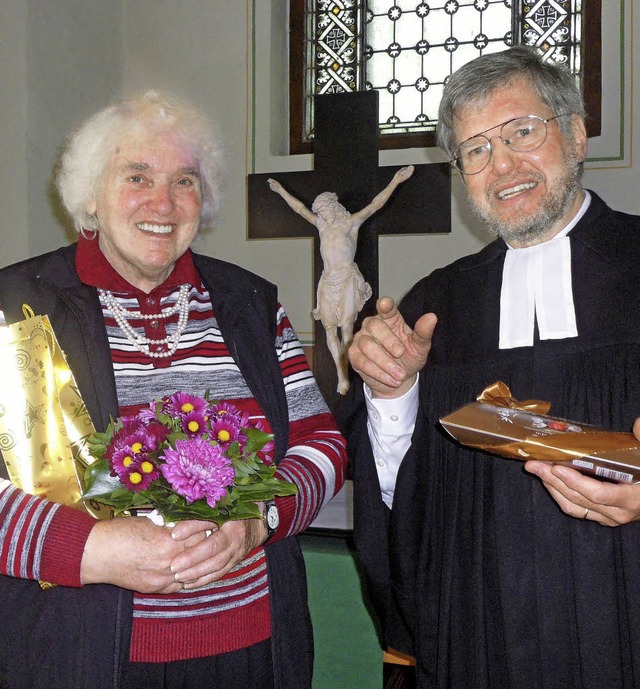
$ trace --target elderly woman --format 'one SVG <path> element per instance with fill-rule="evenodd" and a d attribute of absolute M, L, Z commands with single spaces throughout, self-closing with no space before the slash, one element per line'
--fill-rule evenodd
<path fill-rule="evenodd" d="M 303 562 L 295 535 L 306 528 L 342 485 L 346 460 L 344 442 L 320 394 L 273 285 L 237 266 L 193 253 L 190 248 L 198 232 L 214 223 L 219 201 L 220 146 L 217 132 L 201 114 L 179 101 L 150 94 L 109 106 L 86 121 L 68 141 L 57 180 L 60 194 L 79 231 L 78 243 L 0 270 L 0 303 L 7 323 L 21 320 L 23 302 L 50 318 L 96 428 L 103 430 L 111 417 L 140 408 L 153 399 L 181 390 L 231 401 L 275 433 L 277 476 L 297 484 L 298 494 L 265 505 L 269 518 L 233 521 L 212 530 L 210 522 L 184 521 L 169 529 L 140 516 L 97 521 L 85 513 L 28 495 L 0 478 L 0 620 L 5 631 L 0 642 L 0 686 L 11 688 L 169 689 L 311 687 L 312 645 Z M 47 591 L 39 590 L 38 578 L 59 585 Z"/>

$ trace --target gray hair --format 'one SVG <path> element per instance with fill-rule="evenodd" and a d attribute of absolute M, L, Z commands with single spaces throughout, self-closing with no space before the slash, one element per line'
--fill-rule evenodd
<path fill-rule="evenodd" d="M 495 92 L 511 85 L 518 79 L 526 79 L 535 92 L 554 114 L 574 113 L 585 119 L 584 102 L 575 77 L 562 65 L 543 61 L 534 47 L 516 46 L 504 51 L 481 56 L 465 64 L 449 77 L 444 89 L 440 105 L 437 129 L 437 143 L 452 158 L 458 143 L 453 132 L 455 117 L 460 111 L 470 105 L 482 108 Z M 565 139 L 570 139 L 572 130 L 571 118 L 558 118 L 559 127 Z"/>
<path fill-rule="evenodd" d="M 105 170 L 119 143 L 128 134 L 143 135 L 151 131 L 169 131 L 181 138 L 198 160 L 201 194 L 200 229 L 208 228 L 214 223 L 219 210 L 221 191 L 222 145 L 218 128 L 199 111 L 176 97 L 149 91 L 140 96 L 115 102 L 88 118 L 67 139 L 56 175 L 56 185 L 62 201 L 73 221 L 76 229 L 99 229 L 97 218 L 87 214 L 86 208 L 89 201 L 96 196 Z"/>

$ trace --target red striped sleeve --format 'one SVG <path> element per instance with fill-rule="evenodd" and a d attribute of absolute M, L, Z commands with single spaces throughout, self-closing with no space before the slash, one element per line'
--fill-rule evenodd
<path fill-rule="evenodd" d="M 0 543 L 0 573 L 19 578 L 44 580 L 67 586 L 80 586 L 80 566 L 86 540 L 95 522 L 94 518 L 83 512 L 32 496 L 10 485 L 0 493 L 0 522 L 3 526 L 3 537 Z"/>
<path fill-rule="evenodd" d="M 286 455 L 278 465 L 277 477 L 294 483 L 298 489 L 297 495 L 277 499 L 280 518 L 280 524 L 273 540 L 299 533 L 308 527 L 323 507 L 338 491 L 344 483 L 346 463 L 345 441 L 338 430 L 331 414 L 322 414 L 291 423 L 291 444 Z"/>
<path fill-rule="evenodd" d="M 276 475 L 295 484 L 298 489 L 297 495 L 277 499 L 280 523 L 273 540 L 299 533 L 306 529 L 317 516 L 321 509 L 340 489 L 344 482 L 347 462 L 345 441 L 338 429 L 335 419 L 329 412 L 310 370 L 300 343 L 284 310 L 279 307 L 277 328 L 278 354 L 289 406 L 290 423 L 289 448 L 284 458 L 280 461 Z"/>

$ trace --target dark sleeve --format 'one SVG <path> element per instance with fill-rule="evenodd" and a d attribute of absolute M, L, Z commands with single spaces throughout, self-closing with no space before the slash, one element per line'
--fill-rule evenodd
<path fill-rule="evenodd" d="M 357 557 L 364 575 L 366 592 L 377 618 L 383 649 L 391 648 L 409 655 L 413 653 L 412 641 L 392 595 L 389 556 L 389 522 L 391 512 L 382 500 L 377 473 L 367 429 L 367 415 L 362 384 L 361 380 L 355 380 L 341 407 L 341 429 L 347 440 L 347 448 L 354 484 L 354 541 Z"/>
<path fill-rule="evenodd" d="M 363 569 L 368 593 L 381 626 L 383 647 L 413 655 L 413 644 L 410 632 L 412 611 L 407 602 L 411 597 L 405 590 L 407 579 L 405 568 L 405 544 L 407 553 L 417 552 L 420 529 L 415 524 L 409 525 L 411 538 L 394 539 L 390 542 L 390 529 L 396 529 L 396 503 L 404 500 L 394 502 L 394 515 L 383 502 L 372 450 L 367 429 L 367 414 L 362 381 L 357 376 L 340 408 L 340 422 L 342 431 L 347 440 L 347 448 L 354 484 L 354 539 L 357 555 Z M 400 302 L 399 307 L 407 323 L 412 327 L 420 316 L 435 309 L 425 298 L 438 292 L 435 286 L 439 270 L 416 284 Z M 421 444 L 415 442 L 416 433 L 409 453 L 415 452 Z M 401 509 L 403 523 L 410 516 Z M 396 586 L 397 572 L 400 576 L 401 587 Z"/>

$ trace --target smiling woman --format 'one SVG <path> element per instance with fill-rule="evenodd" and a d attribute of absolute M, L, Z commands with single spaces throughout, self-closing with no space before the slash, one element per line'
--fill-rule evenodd
<path fill-rule="evenodd" d="M 271 283 L 232 264 L 191 252 L 194 236 L 215 221 L 220 199 L 221 139 L 215 127 L 195 109 L 173 98 L 151 93 L 111 105 L 88 120 L 69 138 L 57 178 L 59 191 L 79 233 L 78 243 L 0 270 L 0 305 L 9 324 L 21 321 L 25 302 L 38 314 L 48 314 L 96 430 L 103 433 L 112 417 L 130 418 L 156 401 L 184 393 L 234 405 L 242 419 L 274 436 L 275 477 L 294 484 L 298 493 L 269 499 L 254 496 L 248 518 L 225 522 L 187 520 L 163 527 L 140 515 L 96 521 L 89 515 L 0 482 L 0 553 L 14 553 L 14 559 L 0 558 L 0 625 L 11 631 L 0 644 L 0 685 L 19 689 L 66 689 L 73 686 L 101 689 L 202 689 L 213 686 L 311 689 L 312 643 L 303 560 L 296 539 L 343 484 L 346 460 L 344 442 L 312 376 L 297 337 Z M 201 482 L 215 473 L 215 453 L 198 452 Z M 55 594 L 42 596 L 37 579 L 57 584 Z M 39 663 L 28 663 L 23 656 L 25 637 Z M 127 449 L 127 462 L 141 461 L 135 451 Z M 7 475 L 0 460 L 0 478 Z"/>
<path fill-rule="evenodd" d="M 185 142 L 171 131 L 151 131 L 142 141 L 130 135 L 123 137 L 108 163 L 95 194 L 87 203 L 87 214 L 96 218 L 99 228 L 98 240 L 101 251 L 119 274 L 141 290 L 148 292 L 162 283 L 172 271 L 176 261 L 190 246 L 199 228 L 201 208 L 201 196 L 197 161 Z"/>
<path fill-rule="evenodd" d="M 170 133 L 199 153 L 197 171 L 200 179 L 202 202 L 200 229 L 204 230 L 214 224 L 219 209 L 222 156 L 222 137 L 215 124 L 186 104 L 173 97 L 150 91 L 140 97 L 125 101 L 118 101 L 95 114 L 73 133 L 68 142 L 57 177 L 57 185 L 64 203 L 70 214 L 78 231 L 83 228 L 97 229 L 96 218 L 87 212 L 87 204 L 98 188 L 101 176 L 118 146 L 128 138 L 137 141 L 161 132 Z M 131 170 L 141 172 L 145 170 Z"/>

